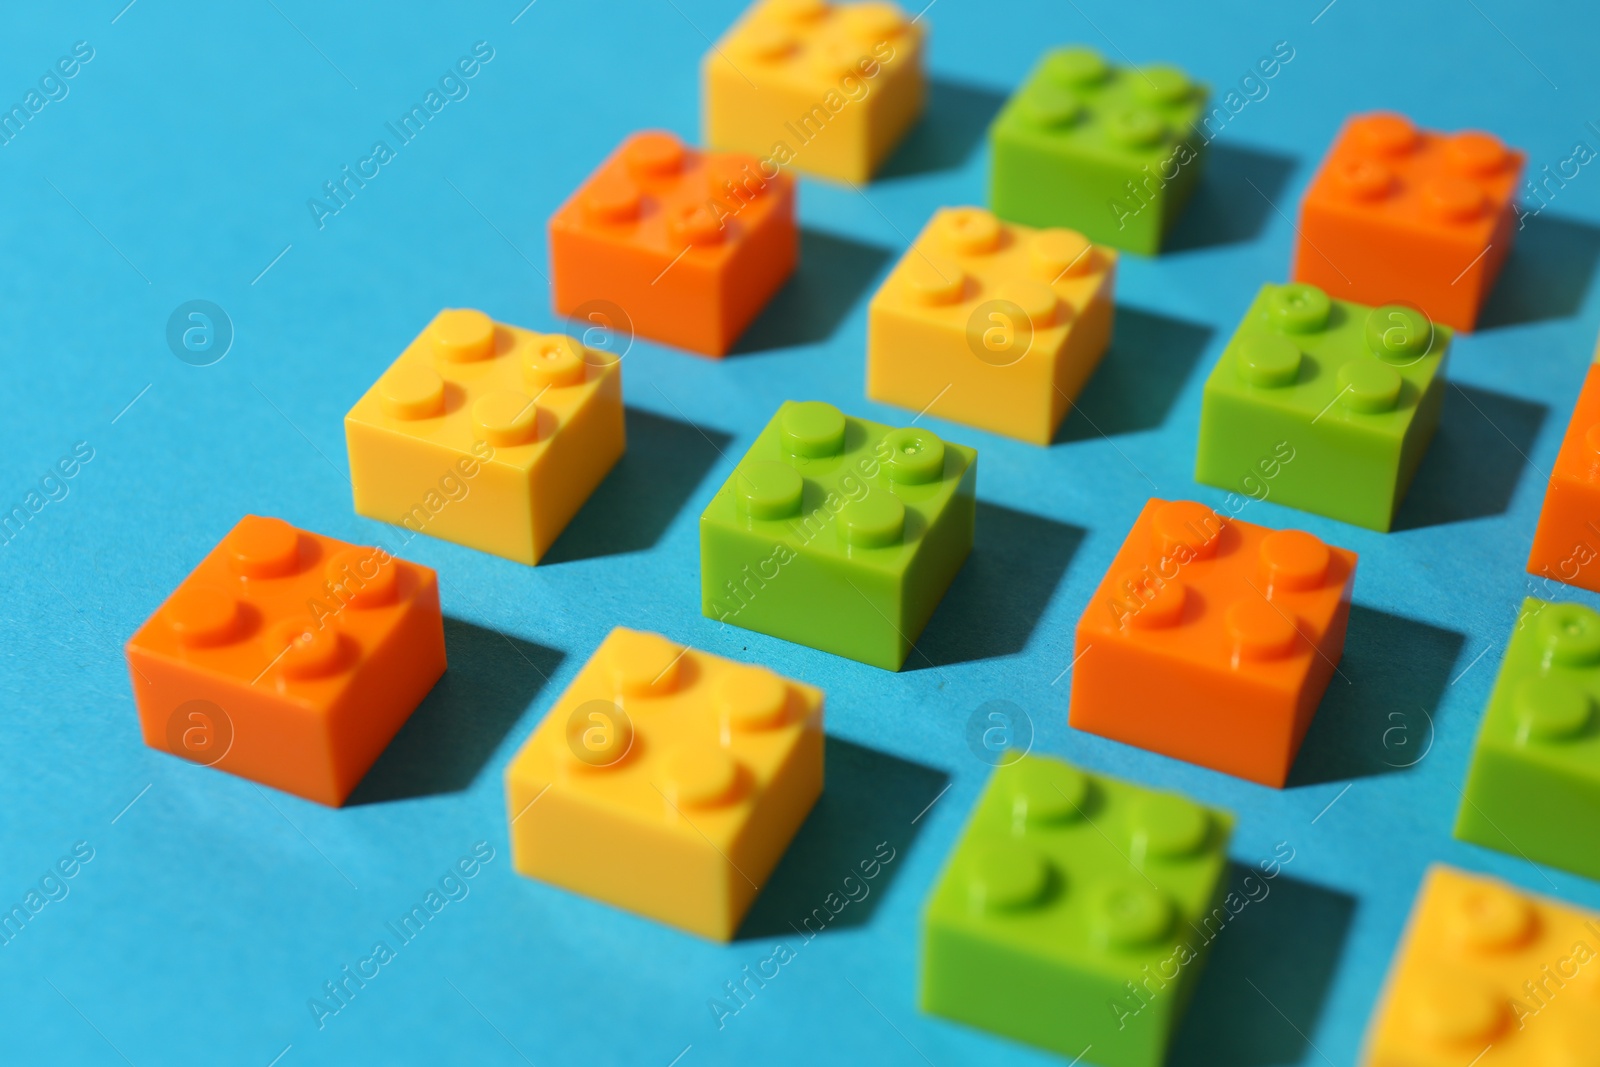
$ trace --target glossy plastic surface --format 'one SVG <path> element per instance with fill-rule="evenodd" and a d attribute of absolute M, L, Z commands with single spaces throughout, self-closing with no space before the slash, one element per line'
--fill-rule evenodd
<path fill-rule="evenodd" d="M 1413 309 L 1395 304 L 1375 308 L 1333 299 L 1313 285 L 1263 285 L 1205 383 L 1195 463 L 1196 481 L 1381 531 L 1388 531 L 1440 419 L 1452 330 L 1430 322 Z"/>
<path fill-rule="evenodd" d="M 924 60 L 925 17 L 915 21 L 896 4 L 872 0 L 862 3 L 831 4 L 823 0 L 760 0 L 706 52 L 701 62 L 702 126 L 705 142 L 714 149 L 744 153 L 815 176 L 853 183 L 867 182 L 921 115 L 927 94 Z"/>
<path fill-rule="evenodd" d="M 356 512 L 405 528 L 409 534 L 428 534 L 528 564 L 536 564 L 625 450 L 619 361 L 564 335 L 542 334 L 495 322 L 479 310 L 449 309 L 441 311 L 346 415 L 344 422 Z"/>
<path fill-rule="evenodd" d="M 1502 881 L 1437 864 L 1428 872 L 1415 900 L 1407 932 L 1395 956 L 1384 993 L 1373 1015 L 1363 1067 L 1578 1067 L 1592 1061 L 1600 1038 L 1600 914 L 1521 891 Z"/>
<path fill-rule="evenodd" d="M 553 309 L 585 326 L 643 336 L 708 356 L 723 356 L 794 270 L 798 255 L 794 177 L 748 154 L 701 153 L 664 130 L 634 133 L 580 185 L 548 221 Z"/>
<path fill-rule="evenodd" d="M 973 545 L 977 452 L 921 428 L 895 428 L 846 415 L 828 403 L 785 401 L 703 513 L 700 520 L 702 611 L 708 618 L 758 631 L 891 670 L 899 670 Z"/>
<path fill-rule="evenodd" d="M 1194 130 L 1207 108 L 1210 91 L 1173 66 L 1119 67 L 1091 47 L 1077 45 L 1047 52 L 990 127 L 990 205 L 1001 218 L 1039 227 L 1069 227 L 1099 243 L 1140 254 L 1154 254 L 1201 179 L 1207 144 Z"/>
<path fill-rule="evenodd" d="M 823 696 L 821 691 L 761 668 L 692 650 L 658 635 L 618 627 L 605 639 L 506 770 L 506 790 L 513 864 L 519 872 L 709 938 L 728 941 L 820 793 L 823 785 Z"/>
<path fill-rule="evenodd" d="M 1338 298 L 1372 305 L 1402 302 L 1416 305 L 1436 322 L 1471 331 L 1520 227 L 1514 209 L 1526 156 L 1479 130 L 1447 134 L 1420 129 L 1403 115 L 1379 112 L 1351 117 L 1340 132 L 1302 200 L 1293 267 L 1293 280 L 1319 285 Z"/>
<path fill-rule="evenodd" d="M 437 576 L 430 568 L 395 559 L 380 548 L 364 548 L 297 529 L 278 519 L 246 515 L 127 642 L 126 653 L 145 744 L 330 806 L 342 803 L 446 668 Z"/>
<path fill-rule="evenodd" d="M 1482 721 L 1463 790 L 1455 828 L 1456 837 L 1600 880 L 1600 720 L 1595 713 L 1600 694 L 1600 613 L 1577 603 L 1552 603 L 1529 597 L 1525 602 L 1505 651 L 1500 671 Z"/>
<path fill-rule="evenodd" d="M 1048 445 L 1111 341 L 1116 254 L 1069 230 L 1038 230 L 1004 222 L 980 208 L 946 208 L 936 213 L 872 299 L 868 320 L 867 393 L 873 399 L 1042 445 Z"/>
<path fill-rule="evenodd" d="M 925 1010 L 1106 1067 L 1158 1067 L 1200 974 L 1210 942 L 1229 920 L 1222 905 L 1226 852 L 1234 817 L 1175 794 L 1145 788 L 1046 757 L 1022 756 L 995 770 L 929 898 L 924 917 L 921 998 Z"/>
<path fill-rule="evenodd" d="M 1317 707 L 1343 653 L 1357 554 L 1326 544 L 1307 532 L 1271 529 L 1224 516 L 1198 502 L 1149 500 L 1078 622 L 1070 708 L 1072 726 L 1267 785 L 1283 787 Z"/>

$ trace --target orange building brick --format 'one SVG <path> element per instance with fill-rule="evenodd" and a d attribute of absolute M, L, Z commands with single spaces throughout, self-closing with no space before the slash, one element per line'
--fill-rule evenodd
<path fill-rule="evenodd" d="M 749 156 L 701 152 L 687 147 L 671 133 L 647 131 L 630 136 L 552 216 L 549 226 L 554 304 L 558 314 L 582 317 L 590 302 L 605 301 L 617 306 L 638 335 L 711 356 L 723 356 L 795 268 L 798 256 L 794 178 Z"/>
<path fill-rule="evenodd" d="M 127 642 L 126 651 L 144 739 L 149 746 L 329 805 L 340 806 L 447 667 L 436 575 L 431 569 L 394 558 L 380 548 L 360 547 L 298 529 L 279 519 L 246 515 Z"/>
<path fill-rule="evenodd" d="M 1600 1044 L 1600 915 L 1521 892 L 1504 883 L 1437 865 L 1427 873 L 1371 1025 L 1362 1064 L 1367 1067 L 1577 1067 L 1595 1063 Z"/>
<path fill-rule="evenodd" d="M 1074 727 L 1266 785 L 1282 788 L 1324 691 L 1341 657 L 1357 556 L 1300 531 L 1270 529 L 1222 516 L 1199 503 L 1149 500 L 1081 618 L 1077 629 L 1069 721 Z"/>
<path fill-rule="evenodd" d="M 1421 130 L 1399 114 L 1377 113 L 1350 118 L 1303 197 L 1292 280 L 1315 284 L 1336 298 L 1374 306 L 1392 303 L 1414 303 L 1435 322 L 1470 331 L 1511 247 L 1516 228 L 1513 202 L 1526 157 L 1491 135 L 1475 131 L 1447 134 Z"/>
<path fill-rule="evenodd" d="M 1527 566 L 1530 573 L 1593 591 L 1600 591 L 1600 364 L 1591 364 L 1551 474 Z"/>
<path fill-rule="evenodd" d="M 606 638 L 506 769 L 509 828 L 514 867 L 524 874 L 712 939 L 729 940 L 823 789 L 823 693 L 765 669 L 686 648 L 658 635 L 618 627 Z"/>
<path fill-rule="evenodd" d="M 1111 338 L 1116 251 L 1094 245 L 1073 230 L 1032 228 L 1003 222 L 979 208 L 945 208 L 936 213 L 873 298 L 868 312 L 867 393 L 871 398 L 1045 446 L 1103 356 Z"/>

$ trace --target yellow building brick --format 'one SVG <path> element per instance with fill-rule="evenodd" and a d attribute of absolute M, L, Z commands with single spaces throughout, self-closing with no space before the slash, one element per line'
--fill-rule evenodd
<path fill-rule="evenodd" d="M 544 335 L 496 322 L 480 311 L 454 309 L 441 311 L 347 414 L 345 424 L 355 508 L 360 514 L 525 563 L 536 563 L 624 451 L 624 423 L 619 364 L 615 358 L 562 335 Z"/>
<path fill-rule="evenodd" d="M 926 99 L 923 28 L 895 4 L 876 2 L 836 5 L 820 0 L 765 0 L 756 4 L 706 53 L 702 65 L 703 135 L 709 148 L 755 155 L 767 169 L 790 166 L 814 175 L 852 182 L 867 182 L 919 117 Z"/>
<path fill-rule="evenodd" d="M 1066 229 L 1039 230 L 1001 221 L 983 209 L 964 207 L 938 210 L 870 303 L 867 352 L 867 393 L 873 399 L 1046 446 L 1098 363 L 1111 340 L 1116 253 Z"/>
<path fill-rule="evenodd" d="M 823 771 L 823 693 L 767 670 L 686 648 L 655 634 L 617 628 L 606 638 L 507 768 L 506 786 L 513 864 L 519 872 L 711 939 L 729 940 L 822 790 Z"/>
<path fill-rule="evenodd" d="M 1499 881 L 1436 865 L 1426 876 L 1368 1036 L 1367 1067 L 1588 1067 L 1600 1049 L 1600 915 L 1523 893 Z"/>

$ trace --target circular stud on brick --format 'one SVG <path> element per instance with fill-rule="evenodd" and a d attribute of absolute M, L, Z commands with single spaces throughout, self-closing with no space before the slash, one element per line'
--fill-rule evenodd
<path fill-rule="evenodd" d="M 1129 149 L 1149 148 L 1161 143 L 1168 137 L 1169 128 L 1157 113 L 1147 109 L 1130 107 L 1114 110 L 1106 114 L 1103 120 L 1107 137 L 1115 143 Z"/>
<path fill-rule="evenodd" d="M 1115 588 L 1121 593 L 1126 611 L 1122 618 L 1122 626 L 1143 630 L 1159 630 L 1176 626 L 1182 619 L 1189 598 L 1186 587 L 1181 581 L 1157 579 L 1143 571 L 1133 571 L 1123 576 Z"/>
<path fill-rule="evenodd" d="M 1091 780 L 1087 774 L 1075 767 L 1052 760 L 1022 759 L 1012 768 L 1008 778 L 1012 834 L 1020 835 L 1026 830 L 1070 823 L 1084 818 L 1091 801 Z"/>
<path fill-rule="evenodd" d="M 780 420 L 780 437 L 787 452 L 791 455 L 813 459 L 836 456 L 844 450 L 846 419 L 842 412 L 831 404 L 818 401 L 805 401 L 789 404 L 784 408 Z"/>
<path fill-rule="evenodd" d="M 1270 334 L 1252 334 L 1240 338 L 1234 345 L 1234 363 L 1241 377 L 1250 385 L 1265 388 L 1278 388 L 1294 384 L 1298 379 L 1302 362 L 1302 354 L 1298 346 L 1286 337 Z"/>
<path fill-rule="evenodd" d="M 1384 199 L 1397 189 L 1398 183 L 1394 171 L 1384 163 L 1370 158 L 1354 158 L 1336 161 L 1329 169 L 1329 181 L 1335 191 L 1357 201 L 1371 203 Z"/>
<path fill-rule="evenodd" d="M 1047 54 L 1043 63 L 1042 74 L 1045 79 L 1056 84 L 1073 87 L 1086 87 L 1096 85 L 1106 80 L 1111 72 L 1104 58 L 1095 50 L 1085 47 L 1071 47 L 1056 50 Z"/>
<path fill-rule="evenodd" d="M 281 620 L 267 628 L 262 639 L 263 649 L 274 667 L 287 677 L 300 680 L 310 680 L 332 676 L 341 670 L 345 660 L 338 630 L 322 624 L 309 617 Z"/>
<path fill-rule="evenodd" d="M 179 587 L 164 607 L 165 619 L 172 632 L 182 645 L 191 648 L 219 647 L 237 640 L 243 629 L 244 621 L 239 601 L 225 590 L 207 586 Z"/>
<path fill-rule="evenodd" d="M 1193 94 L 1193 84 L 1183 72 L 1171 66 L 1152 66 L 1133 72 L 1129 77 L 1128 83 L 1136 97 L 1150 105 L 1171 106 L 1187 100 Z"/>
<path fill-rule="evenodd" d="M 447 362 L 470 362 L 488 358 L 494 354 L 494 323 L 484 312 L 472 309 L 448 309 L 438 314 L 427 330 L 433 352 L 440 359 Z"/>
<path fill-rule="evenodd" d="M 902 273 L 903 283 L 908 292 L 917 303 L 927 306 L 942 306 L 961 302 L 967 287 L 968 279 L 966 274 L 954 261 L 941 257 L 915 256 L 907 260 Z"/>
<path fill-rule="evenodd" d="M 615 172 L 604 172 L 593 179 L 586 187 L 582 195 L 582 206 L 587 216 L 593 221 L 611 224 L 631 223 L 639 217 L 642 205 L 642 194 L 636 185 L 624 174 Z"/>
<path fill-rule="evenodd" d="M 723 243 L 727 232 L 709 205 L 704 203 L 683 204 L 668 212 L 666 218 L 668 235 L 674 242 L 695 247 L 713 247 Z"/>
<path fill-rule="evenodd" d="M 840 537 L 845 544 L 858 549 L 886 548 L 901 544 L 904 538 L 906 511 L 902 502 L 887 492 L 873 491 L 858 499 L 847 502 L 838 515 L 837 526 Z"/>
<path fill-rule="evenodd" d="M 1209 839 L 1211 822 L 1209 814 L 1198 805 L 1176 794 L 1156 793 L 1139 799 L 1133 806 L 1130 823 L 1130 859 L 1135 865 L 1142 866 L 1146 858 L 1169 860 L 1189 857 L 1199 852 Z"/>
<path fill-rule="evenodd" d="M 802 504 L 804 481 L 801 475 L 789 464 L 773 461 L 750 461 L 740 465 L 733 482 L 737 512 L 746 519 L 768 521 L 785 519 L 799 514 Z"/>
<path fill-rule="evenodd" d="M 1505 995 L 1477 980 L 1454 976 L 1442 976 L 1422 980 L 1427 984 L 1410 1001 L 1406 1024 L 1411 1033 L 1436 1047 L 1461 1050 L 1468 1061 L 1498 1037 L 1508 1023 L 1509 1003 Z"/>
<path fill-rule="evenodd" d="M 1364 414 L 1377 414 L 1391 411 L 1397 406 L 1404 380 L 1393 368 L 1375 360 L 1359 359 L 1347 362 L 1340 367 L 1336 375 L 1340 403 L 1348 410 Z"/>
<path fill-rule="evenodd" d="M 1458 178 L 1437 178 L 1424 183 L 1419 190 L 1420 200 L 1425 210 L 1440 220 L 1451 222 L 1470 222 L 1487 214 L 1490 206 L 1488 196 L 1475 182 Z"/>
<path fill-rule="evenodd" d="M 760 65 L 777 65 L 793 57 L 800 49 L 800 39 L 787 26 L 768 23 L 751 26 L 738 40 L 737 51 L 740 56 Z"/>
<path fill-rule="evenodd" d="M 1267 661 L 1284 657 L 1294 650 L 1297 634 L 1293 620 L 1268 601 L 1250 594 L 1247 598 L 1236 601 L 1228 607 L 1224 615 L 1224 629 L 1229 639 L 1234 662 L 1247 661 Z"/>
<path fill-rule="evenodd" d="M 916 485 L 939 481 L 944 473 L 946 449 L 941 439 L 931 431 L 919 428 L 901 428 L 889 432 L 883 440 L 885 454 L 884 467 L 891 481 L 901 484 Z"/>
<path fill-rule="evenodd" d="M 1397 158 L 1407 155 L 1419 146 L 1421 139 L 1418 130 L 1410 120 L 1396 113 L 1380 112 L 1358 117 L 1350 122 L 1347 128 L 1347 137 L 1350 143 L 1364 152 L 1384 158 Z"/>
<path fill-rule="evenodd" d="M 1466 886 L 1450 904 L 1447 927 L 1451 938 L 1460 948 L 1476 954 L 1512 952 L 1524 947 L 1537 933 L 1538 919 L 1533 906 L 1523 897 L 1507 888 L 1489 883 L 1475 882 Z"/>
<path fill-rule="evenodd" d="M 838 9 L 839 23 L 844 33 L 858 45 L 866 49 L 907 32 L 911 24 L 902 10 L 894 4 L 871 0 Z M 863 53 L 857 56 L 858 61 L 869 57 Z"/>
<path fill-rule="evenodd" d="M 1502 141 L 1490 134 L 1478 131 L 1465 131 L 1445 139 L 1444 157 L 1448 165 L 1459 174 L 1480 178 L 1488 177 L 1503 171 L 1511 160 L 1511 154 Z"/>
<path fill-rule="evenodd" d="M 1154 537 L 1154 546 L 1163 558 L 1176 557 L 1182 562 L 1209 558 L 1215 554 L 1226 520 L 1209 506 L 1191 501 L 1174 501 L 1161 504 L 1152 515 L 1151 527 Z"/>
<path fill-rule="evenodd" d="M 1546 660 L 1568 666 L 1590 665 L 1600 661 L 1600 615 L 1585 606 L 1569 603 L 1547 605 L 1540 610 L 1533 622 L 1536 638 L 1543 649 Z"/>
<path fill-rule="evenodd" d="M 236 574 L 249 579 L 262 579 L 282 577 L 297 572 L 300 563 L 301 535 L 295 528 L 280 519 L 248 515 L 225 538 L 225 551 L 231 570 Z"/>
<path fill-rule="evenodd" d="M 1087 113 L 1087 109 L 1075 91 L 1069 87 L 1047 82 L 1041 82 L 1032 86 L 1018 97 L 1017 107 L 1019 115 L 1035 126 L 1047 130 L 1064 130 L 1081 122 Z"/>
<path fill-rule="evenodd" d="M 375 609 L 393 604 L 397 598 L 399 569 L 392 557 L 379 548 L 351 546 L 334 553 L 324 566 L 324 579 L 335 591 L 335 599 L 357 609 Z"/>
<path fill-rule="evenodd" d="M 1258 550 L 1259 581 L 1268 597 L 1282 591 L 1304 591 L 1320 587 L 1326 579 L 1332 556 L 1329 547 L 1313 534 L 1292 530 L 1276 530 L 1266 535 Z"/>
<path fill-rule="evenodd" d="M 1000 246 L 1004 230 L 1001 223 L 993 214 L 980 208 L 965 207 L 949 209 L 940 214 L 936 227 L 937 236 L 943 246 L 959 254 L 974 255 L 992 252 Z"/>
<path fill-rule="evenodd" d="M 1054 876 L 1051 864 L 1039 850 L 1017 841 L 998 840 L 983 842 L 974 848 L 967 873 L 967 892 L 969 907 L 973 912 L 1003 913 L 1029 910 L 1045 903 Z"/>
<path fill-rule="evenodd" d="M 499 447 L 511 447 L 533 442 L 538 437 L 538 407 L 533 400 L 522 393 L 510 390 L 499 390 L 480 397 L 471 407 L 471 418 L 475 431 L 489 444 Z"/>
<path fill-rule="evenodd" d="M 406 363 L 391 368 L 379 379 L 377 391 L 381 407 L 386 415 L 399 420 L 410 421 L 436 416 L 443 411 L 445 398 L 444 382 L 440 375 L 430 367 Z"/>
<path fill-rule="evenodd" d="M 563 388 L 583 383 L 586 375 L 586 365 L 583 345 L 572 337 L 558 334 L 543 334 L 519 337 L 518 348 L 524 379 L 537 391 L 552 388 Z"/>
<path fill-rule="evenodd" d="M 1512 709 L 1517 725 L 1516 741 L 1521 746 L 1534 742 L 1557 743 L 1575 739 L 1585 734 L 1593 717 L 1593 704 L 1587 692 L 1578 686 L 1557 677 L 1542 676 L 1523 679 L 1512 692 Z"/>
<path fill-rule="evenodd" d="M 756 667 L 735 669 L 721 677 L 716 684 L 714 700 L 725 735 L 731 731 L 759 731 L 782 725 L 786 718 L 789 702 L 789 685 L 772 671 Z"/>
<path fill-rule="evenodd" d="M 832 6 L 825 0 L 769 0 L 761 9 L 761 16 L 779 23 L 800 26 L 817 21 L 830 13 Z"/>
<path fill-rule="evenodd" d="M 1296 334 L 1315 333 L 1325 328 L 1331 314 L 1332 304 L 1326 293 L 1318 287 L 1304 283 L 1290 283 L 1270 290 L 1265 303 L 1265 311 L 1268 322 L 1277 329 Z"/>
<path fill-rule="evenodd" d="M 615 690 L 622 695 L 639 697 L 664 695 L 672 692 L 678 687 L 687 650 L 682 646 L 659 635 L 632 631 L 622 631 L 614 634 L 609 642 L 609 665 Z"/>
<path fill-rule="evenodd" d="M 601 770 L 621 765 L 632 751 L 635 735 L 631 719 L 619 705 L 607 699 L 591 699 L 579 704 L 569 713 L 565 727 L 566 748 L 576 767 Z"/>
<path fill-rule="evenodd" d="M 699 746 L 669 749 L 661 758 L 658 784 L 663 794 L 674 807 L 700 809 L 719 807 L 735 801 L 741 782 L 740 764 L 723 749 Z"/>
<path fill-rule="evenodd" d="M 1096 258 L 1093 244 L 1080 232 L 1068 229 L 1057 228 L 1040 231 L 1029 240 L 1029 252 L 1034 275 L 1039 280 L 1051 285 L 1068 277 L 1081 277 L 1094 271 Z"/>
<path fill-rule="evenodd" d="M 1366 342 L 1370 351 L 1386 362 L 1402 366 L 1410 365 L 1431 350 L 1434 338 L 1434 327 L 1427 315 L 1416 308 L 1401 304 L 1391 304 L 1373 309 L 1368 315 L 1364 330 Z"/>
<path fill-rule="evenodd" d="M 1027 325 L 1027 335 L 1031 341 L 1033 331 L 1050 328 L 1062 318 L 1062 302 L 1054 290 L 1044 282 L 1027 279 L 1011 279 L 1000 284 L 994 291 L 997 300 L 1009 303 L 1015 307 Z"/>
<path fill-rule="evenodd" d="M 622 158 L 629 171 L 641 177 L 666 177 L 680 172 L 686 160 L 687 151 L 681 140 L 673 134 L 663 131 L 644 131 L 634 135 L 625 143 L 621 151 Z"/>
<path fill-rule="evenodd" d="M 1176 907 L 1168 895 L 1146 882 L 1120 880 L 1098 884 L 1091 889 L 1086 903 L 1093 942 L 1101 946 L 1122 949 L 1135 949 L 1152 945 L 1164 938 L 1172 929 L 1176 916 Z"/>

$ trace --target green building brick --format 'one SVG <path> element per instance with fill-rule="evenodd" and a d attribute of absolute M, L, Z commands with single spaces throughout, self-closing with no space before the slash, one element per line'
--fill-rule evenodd
<path fill-rule="evenodd" d="M 1374 308 L 1329 298 L 1321 289 L 1306 284 L 1264 285 L 1204 386 L 1195 478 L 1200 482 L 1381 531 L 1387 531 L 1439 421 L 1452 330 L 1429 322 L 1417 309 L 1396 305 Z"/>
<path fill-rule="evenodd" d="M 845 416 L 829 403 L 785 402 L 703 513 L 700 523 L 703 607 L 706 616 L 891 670 L 898 670 L 971 548 L 974 535 L 976 452 L 920 428 L 897 428 Z"/>
<path fill-rule="evenodd" d="M 1585 606 L 1527 598 L 1522 607 L 1480 728 L 1455 828 L 1455 837 L 1600 880 L 1600 723 L 1594 710 L 1600 697 L 1600 615 Z"/>
<path fill-rule="evenodd" d="M 1173 67 L 1114 68 L 1091 48 L 1073 47 L 1048 52 L 991 125 L 990 207 L 1001 218 L 1038 227 L 1065 227 L 1079 231 L 1095 242 L 1142 254 L 1154 254 L 1198 182 L 1204 164 L 1205 140 L 1194 129 L 1207 107 L 1208 91 Z"/>
<path fill-rule="evenodd" d="M 1105 1067 L 1155 1067 L 1163 1062 L 1172 1035 L 1195 985 L 1210 942 L 1230 917 L 1221 905 L 1232 816 L 1179 797 L 1086 772 L 1056 759 L 1026 756 L 996 770 L 931 896 L 924 917 L 922 1004 L 924 1010 Z"/>

